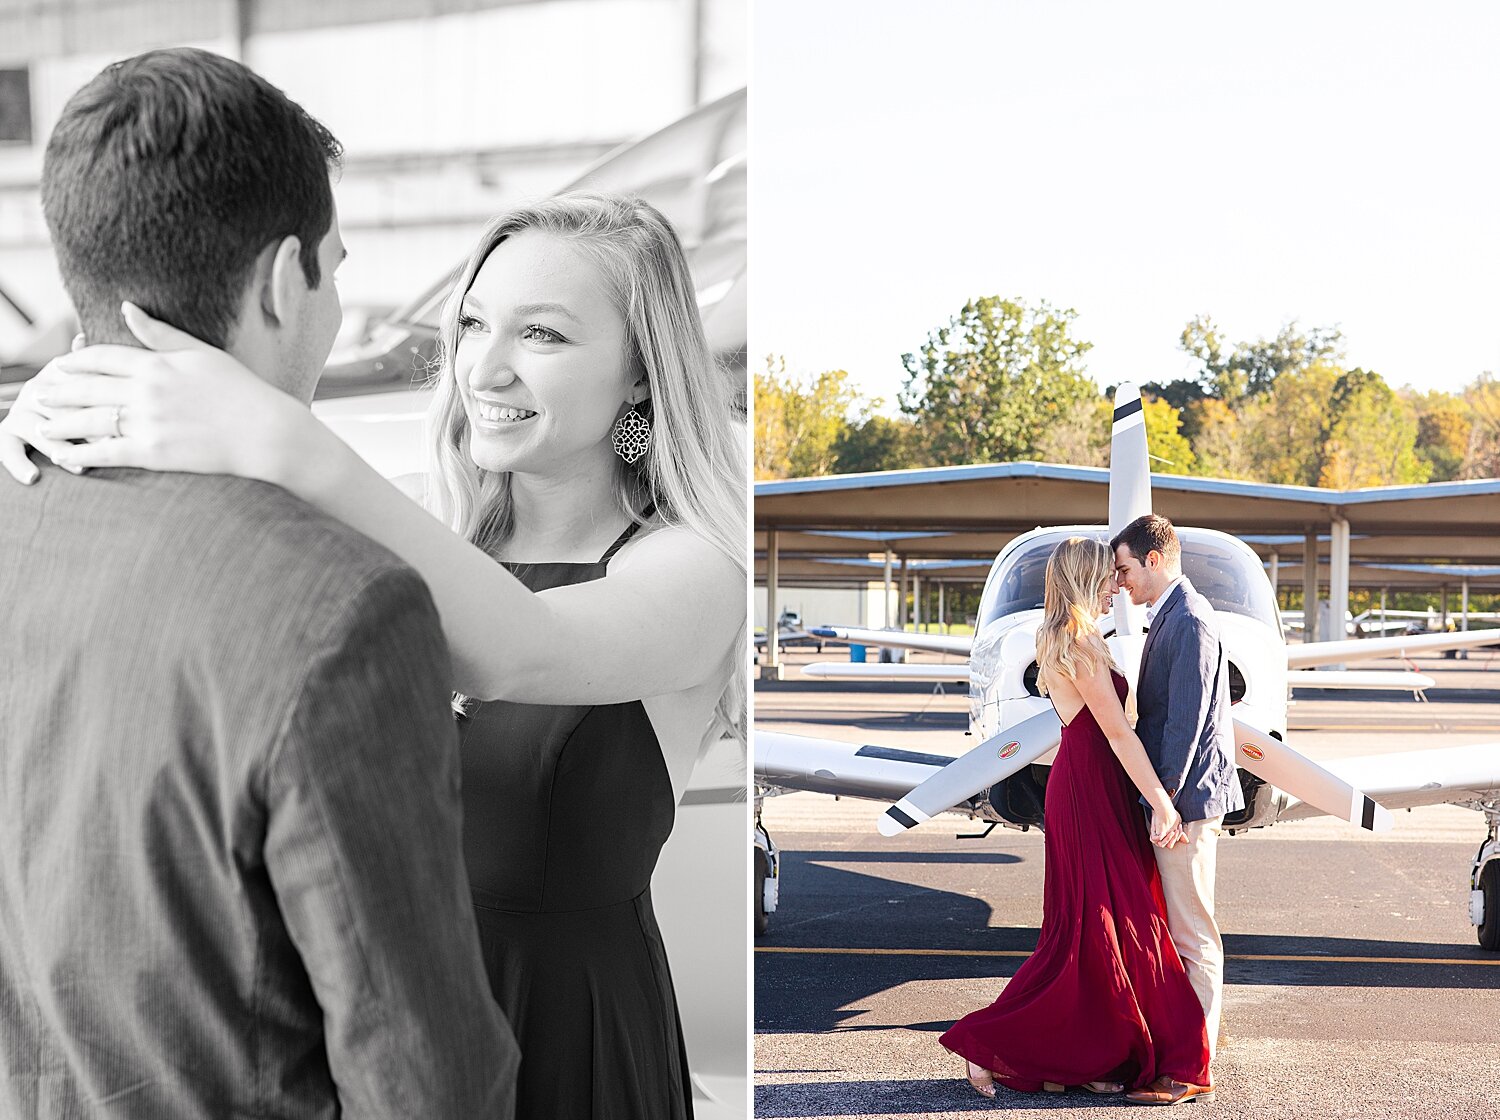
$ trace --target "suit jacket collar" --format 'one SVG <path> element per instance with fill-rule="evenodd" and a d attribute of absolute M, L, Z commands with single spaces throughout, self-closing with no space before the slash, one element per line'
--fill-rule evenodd
<path fill-rule="evenodd" d="M 1178 579 L 1166 594 L 1165 600 L 1156 612 L 1154 622 L 1159 623 L 1162 618 L 1176 608 L 1185 598 L 1186 593 L 1192 586 L 1185 575 Z"/>
<path fill-rule="evenodd" d="M 1185 574 L 1168 592 L 1149 629 L 1142 652 L 1142 669 L 1144 669 L 1146 659 L 1155 643 L 1156 638 L 1165 617 L 1185 599 L 1186 590 L 1192 587 Z"/>

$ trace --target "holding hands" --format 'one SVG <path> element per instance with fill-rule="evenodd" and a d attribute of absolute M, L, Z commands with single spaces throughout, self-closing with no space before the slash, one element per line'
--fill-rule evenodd
<path fill-rule="evenodd" d="M 1150 839 L 1153 844 L 1164 849 L 1169 849 L 1186 840 L 1183 822 L 1179 813 L 1169 800 L 1163 805 L 1158 805 L 1153 810 L 1150 829 Z"/>
<path fill-rule="evenodd" d="M 231 474 L 271 482 L 278 482 L 289 438 L 311 419 L 306 406 L 254 374 L 232 356 L 146 314 L 128 302 L 122 306 L 125 322 L 145 349 L 120 345 L 90 345 L 53 360 L 23 387 L 9 415 L 0 424 L 0 464 L 19 482 L 31 484 L 39 475 L 26 453 L 28 445 L 75 474 L 91 467 L 134 467 L 160 471 Z"/>

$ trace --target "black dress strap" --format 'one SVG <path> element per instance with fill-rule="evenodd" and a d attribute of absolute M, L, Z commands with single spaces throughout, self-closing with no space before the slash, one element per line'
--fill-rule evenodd
<path fill-rule="evenodd" d="M 616 539 L 597 563 L 605 564 L 631 539 L 642 526 L 647 521 L 654 515 L 655 507 L 652 503 L 642 513 L 640 521 L 633 521 Z"/>

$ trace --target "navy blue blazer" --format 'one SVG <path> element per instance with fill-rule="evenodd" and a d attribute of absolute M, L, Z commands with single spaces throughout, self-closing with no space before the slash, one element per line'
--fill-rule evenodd
<path fill-rule="evenodd" d="M 1220 641 L 1219 626 L 1211 605 L 1185 577 L 1168 592 L 1147 634 L 1137 686 L 1137 733 L 1162 783 L 1185 823 L 1215 817 L 1244 808 L 1244 800 L 1233 759 L 1234 741 L 1228 689 L 1228 665 Z"/>

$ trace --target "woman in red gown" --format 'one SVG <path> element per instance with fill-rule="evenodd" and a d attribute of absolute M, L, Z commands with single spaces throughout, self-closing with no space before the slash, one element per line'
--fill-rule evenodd
<path fill-rule="evenodd" d="M 1079 1085 L 1097 1093 L 1144 1087 L 1161 1075 L 1194 1085 L 1208 1085 L 1209 1052 L 1203 1012 L 1171 940 L 1152 843 L 1169 846 L 1181 837 L 1181 821 L 1125 716 L 1126 679 L 1116 670 L 1095 621 L 1106 612 L 1115 589 L 1112 558 L 1105 544 L 1077 536 L 1060 544 L 1048 562 L 1044 616 L 1036 639 L 1042 686 L 1064 722 L 1061 744 L 1046 784 L 1043 915 L 1037 947 L 991 1005 L 962 1018 L 939 1039 L 947 1049 L 967 1059 L 970 1083 L 990 1097 L 996 1081 L 1023 1093 Z M 1137 793 L 1152 806 L 1149 835 Z"/>

